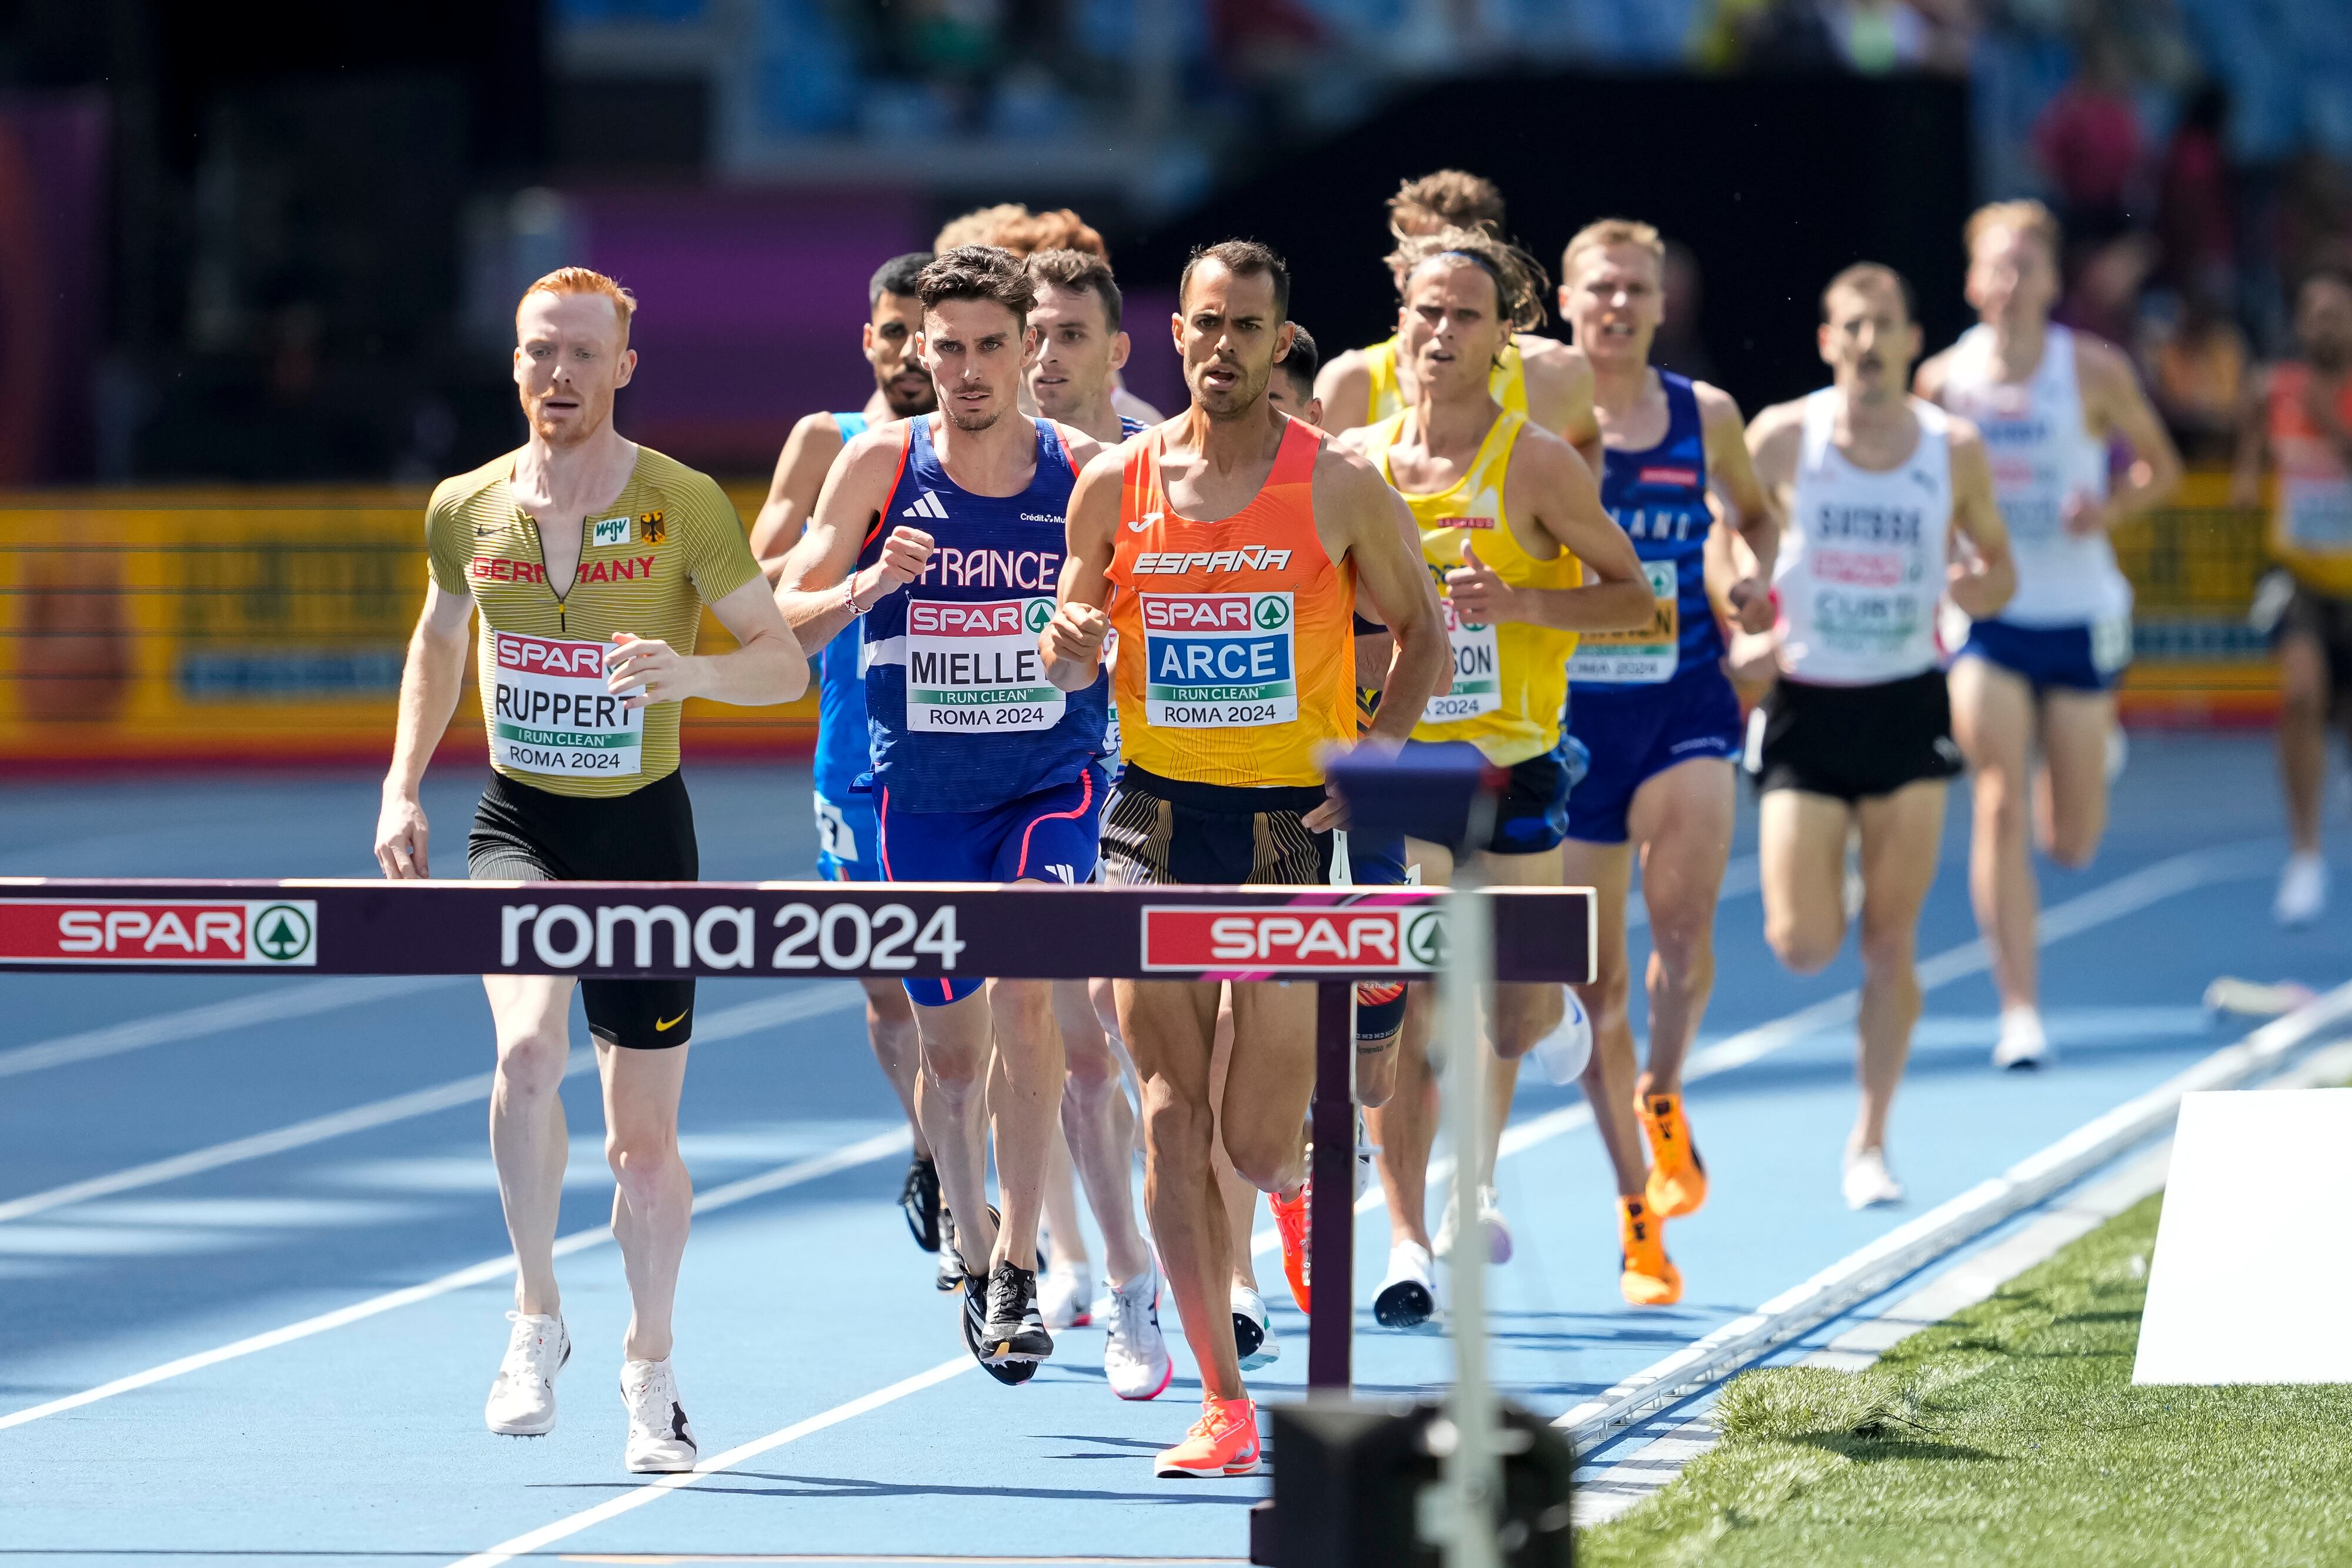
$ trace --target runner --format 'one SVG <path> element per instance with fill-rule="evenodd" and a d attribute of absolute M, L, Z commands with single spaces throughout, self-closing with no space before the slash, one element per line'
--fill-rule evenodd
<path fill-rule="evenodd" d="M 1948 671 L 1955 736 L 1971 768 L 1974 800 L 1969 880 L 1978 924 L 1990 950 L 2001 1013 L 1992 1064 L 2002 1069 L 2035 1069 L 2049 1056 L 2038 987 L 2038 893 L 2028 841 L 2029 799 L 2041 851 L 2068 869 L 2087 867 L 2104 833 L 2116 717 L 2113 689 L 2132 653 L 2131 588 L 2116 566 L 2107 530 L 2169 497 L 2179 482 L 2181 464 L 2127 357 L 2107 343 L 2049 321 L 2061 290 L 2059 225 L 2040 202 L 2012 201 L 1981 207 L 1967 223 L 1967 297 L 1980 322 L 1918 370 L 1916 392 L 1974 423 L 1989 449 L 2019 588 L 1999 618 L 1972 623 Z M 2122 486 L 2109 492 L 2110 449 L 2120 438 L 2134 456 Z"/>
<path fill-rule="evenodd" d="M 2293 847 L 2273 906 L 2277 923 L 2291 927 L 2311 925 L 2326 911 L 2329 873 L 2321 852 L 2322 795 L 2326 775 L 2326 730 L 2331 718 L 2352 721 L 2352 269 L 2326 268 L 2306 277 L 2296 293 L 2295 328 L 2302 358 L 2270 366 L 2249 386 L 2241 425 L 2233 499 L 2241 507 L 2257 506 L 2265 453 L 2279 473 L 2270 534 L 2271 550 L 2291 576 L 2291 594 L 2264 596 L 2282 671 L 2278 753 Z"/>
<path fill-rule="evenodd" d="M 711 479 L 622 436 L 611 423 L 614 397 L 636 366 L 628 340 L 635 298 L 609 277 L 569 267 L 536 281 L 519 303 L 513 373 L 530 433 L 525 446 L 437 487 L 427 508 L 427 599 L 406 658 L 393 761 L 375 835 L 375 855 L 388 878 L 428 878 L 429 825 L 418 796 L 423 775 L 461 695 L 470 614 L 480 609 L 478 664 L 493 771 L 468 839 L 467 869 L 475 879 L 694 881 L 698 866 L 690 801 L 678 766 L 679 706 L 688 695 L 748 706 L 790 701 L 806 689 L 807 664 L 772 603 L 731 506 Z M 690 1213 L 691 1180 L 677 1154 L 677 1122 L 696 990 L 692 978 L 575 981 L 567 976 L 486 976 L 498 1040 L 489 1139 L 518 1269 L 512 1333 L 484 1413 L 493 1433 L 537 1437 L 553 1429 L 555 1377 L 571 1353 L 551 1258 L 569 1141 L 559 1090 L 569 1060 L 568 1017 L 575 983 L 582 988 L 603 1087 L 609 1161 L 616 1180 L 613 1220 L 634 1304 L 620 1380 L 628 1419 L 624 1461 L 635 1472 L 689 1470 L 698 1455 L 672 1372 L 672 1301 Z M 695 635 L 706 603 L 741 645 L 731 653 L 696 656 Z"/>
<path fill-rule="evenodd" d="M 1845 1154 L 1843 1196 L 1854 1209 L 1903 1198 L 1885 1156 L 1888 1115 L 1922 1001 L 1915 964 L 1918 915 L 1936 873 L 1948 779 L 1962 768 L 1936 643 L 1934 618 L 1940 591 L 1975 619 L 1990 619 L 2007 601 L 2015 582 L 1983 442 L 1970 424 L 1903 391 L 1920 344 L 1908 285 L 1887 267 L 1862 262 L 1839 272 L 1823 293 L 1819 344 L 1834 385 L 1760 413 L 1748 433 L 1756 472 L 1789 519 L 1775 565 L 1779 682 L 1760 711 L 1759 856 L 1767 939 L 1785 966 L 1806 975 L 1824 967 L 1843 946 L 1846 841 L 1858 827 L 1861 845 L 1863 991 L 1858 1023 L 1861 1106 Z M 1948 565 L 1956 538 L 1973 547 L 1972 558 Z"/>
<path fill-rule="evenodd" d="M 1571 664 L 1568 731 L 1588 751 L 1591 768 L 1570 799 L 1563 872 L 1568 884 L 1595 886 L 1600 915 L 1595 979 L 1578 992 L 1593 1026 L 1594 1048 L 1582 1080 L 1617 1185 L 1623 1299 L 1638 1306 L 1678 1301 L 1683 1282 L 1664 1245 L 1664 1220 L 1696 1212 L 1706 1196 L 1706 1174 L 1682 1107 L 1682 1070 L 1714 985 L 1713 925 L 1735 822 L 1734 763 L 1741 740 L 1741 706 L 1721 667 L 1725 646 L 1706 580 L 1714 490 L 1736 515 L 1744 559 L 1724 596 L 1748 632 L 1769 632 L 1772 616 L 1769 587 L 1780 538 L 1780 516 L 1753 475 L 1738 404 L 1717 388 L 1651 367 L 1650 350 L 1664 311 L 1664 244 L 1650 225 L 1612 218 L 1586 225 L 1562 255 L 1561 314 L 1593 368 L 1604 455 L 1601 497 L 1643 560 L 1655 612 L 1640 631 L 1584 637 Z M 1653 946 L 1645 977 L 1649 1038 L 1646 1069 L 1637 1058 L 1630 1018 L 1626 904 L 1637 855 Z"/>
<path fill-rule="evenodd" d="M 1571 771 L 1560 737 L 1569 658 L 1580 630 L 1630 627 L 1648 621 L 1652 601 L 1633 547 L 1601 507 L 1590 471 L 1573 448 L 1497 405 L 1486 375 L 1515 328 L 1539 316 L 1542 273 L 1530 257 L 1482 231 L 1448 228 L 1402 243 L 1407 275 L 1399 362 L 1412 367 L 1417 405 L 1342 438 L 1402 494 L 1419 526 L 1419 544 L 1431 577 L 1443 579 L 1454 676 L 1451 692 L 1430 702 L 1414 742 L 1470 741 L 1509 779 L 1489 841 L 1478 851 L 1481 875 L 1496 885 L 1559 885 Z M 1437 1123 L 1438 1092 L 1426 1055 L 1433 1007 L 1429 985 L 1410 986 L 1392 1095 L 1368 1115 L 1393 1232 L 1387 1272 L 1373 1302 L 1376 1320 L 1391 1328 L 1424 1323 L 1436 1305 L 1431 1257 L 1450 1248 L 1458 1197 L 1434 1248 L 1425 1227 L 1425 1176 Z M 1501 985 L 1495 991 L 1486 1134 L 1456 1190 L 1473 1192 L 1497 1263 L 1509 1258 L 1509 1239 L 1491 1178 L 1496 1142 L 1507 1116 L 1521 1056 L 1562 1022 L 1563 995 L 1557 985 Z M 1450 883 L 1454 859 L 1444 846 L 1407 841 L 1424 885 Z M 1581 587 L 1580 562 L 1599 580 Z"/>
<path fill-rule="evenodd" d="M 1076 467 L 1101 449 L 1090 438 L 1019 414 L 1014 399 L 1034 342 L 1025 325 L 1034 289 L 1016 259 L 993 247 L 969 246 L 938 256 L 918 280 L 925 315 L 918 349 L 940 393 L 942 413 L 866 433 L 846 447 L 782 573 L 777 598 L 801 636 L 816 643 L 862 616 L 881 858 L 887 881 L 1085 882 L 1096 869 L 1107 681 L 1063 693 L 1034 673 L 1034 642 L 1064 552 L 1063 518 Z M 917 1005 L 921 1059 L 918 1113 L 937 1156 L 965 1278 L 966 1344 L 1000 1382 L 1024 1382 L 1054 1348 L 1041 1318 L 1034 1270 L 1040 1189 L 1066 1071 L 1047 982 L 961 979 L 905 982 Z M 1165 1387 L 1171 1365 L 1156 1323 L 1157 1273 L 1148 1268 L 1114 1294 L 1106 1368 L 1122 1396 L 1149 1398 Z M 988 1150 L 983 1109 L 992 1049 L 1004 1073 L 992 1105 L 1003 1223 L 985 1202 Z"/>
<path fill-rule="evenodd" d="M 1254 241 L 1228 241 L 1195 252 L 1181 280 L 1175 334 L 1193 401 L 1188 411 L 1087 466 L 1072 498 L 1062 602 L 1039 643 L 1052 681 L 1065 692 L 1093 689 L 1107 631 L 1118 626 L 1116 677 L 1128 768 L 1103 821 L 1104 872 L 1114 883 L 1326 884 L 1339 804 L 1326 796 L 1321 754 L 1355 739 L 1350 629 L 1357 582 L 1392 612 L 1400 649 L 1373 737 L 1392 743 L 1407 737 L 1446 659 L 1434 598 L 1399 532 L 1398 501 L 1368 464 L 1265 402 L 1265 388 L 1290 340 L 1287 268 Z M 1260 984 L 1234 986 L 1235 1041 L 1223 1099 L 1212 1109 L 1210 1081 L 1218 984 L 1119 981 L 1116 987 L 1121 1029 L 1145 1084 L 1147 1209 L 1203 1383 L 1204 1412 L 1183 1442 L 1158 1456 L 1159 1475 L 1249 1473 L 1259 1464 L 1257 1425 L 1223 1314 L 1234 1249 L 1214 1179 L 1211 1145 L 1220 1126 L 1235 1168 L 1271 1198 L 1295 1297 L 1307 1305 L 1305 1122 L 1314 1078 L 1314 987 Z M 1215 680 L 1236 661 L 1258 680 Z M 1360 880 L 1375 846 L 1353 846 Z"/>
<path fill-rule="evenodd" d="M 937 406 L 929 376 L 910 351 L 921 320 L 915 283 L 932 254 L 919 251 L 894 257 L 877 270 L 869 283 L 869 319 L 863 330 L 864 352 L 873 371 L 879 416 L 865 412 L 809 413 L 796 423 L 778 460 L 768 497 L 751 531 L 751 547 L 772 583 L 780 576 L 785 553 L 804 529 L 826 475 L 845 444 L 877 422 L 923 415 Z M 820 702 L 814 773 L 819 877 L 827 881 L 872 882 L 882 880 L 872 794 L 853 786 L 871 768 L 858 639 L 837 635 L 821 653 Z M 859 982 L 866 994 L 868 1043 L 900 1102 L 912 1132 L 913 1148 L 899 1200 L 913 1239 L 927 1252 L 940 1253 L 941 1210 L 938 1173 L 914 1110 L 919 1051 L 912 1007 L 900 983 L 868 978 Z M 961 1285 L 950 1253 L 939 1270 L 943 1291 Z"/>
<path fill-rule="evenodd" d="M 1529 331 L 1515 331 L 1490 372 L 1490 394 L 1506 411 L 1525 415 L 1538 427 L 1565 437 L 1592 464 L 1598 461 L 1598 429 L 1592 414 L 1592 371 L 1580 350 Z M 1450 227 L 1481 231 L 1500 238 L 1505 232 L 1505 206 L 1500 192 L 1491 182 L 1458 170 L 1443 170 L 1403 183 L 1388 204 L 1391 231 L 1401 246 L 1385 258 L 1399 290 L 1402 326 L 1404 268 L 1402 242 Z M 1317 391 L 1336 431 L 1366 425 L 1392 416 L 1416 402 L 1412 367 L 1399 353 L 1399 338 L 1342 354 L 1321 368 Z"/>

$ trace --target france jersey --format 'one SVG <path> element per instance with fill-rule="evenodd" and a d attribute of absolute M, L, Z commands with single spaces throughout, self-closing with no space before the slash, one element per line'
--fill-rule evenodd
<path fill-rule="evenodd" d="M 1654 685 L 1669 680 L 1681 671 L 1716 664 L 1725 650 L 1705 582 L 1705 548 L 1713 517 L 1706 502 L 1707 482 L 1704 432 L 1691 381 L 1663 370 L 1658 373 L 1669 411 L 1669 427 L 1660 443 L 1642 452 L 1606 450 L 1601 488 L 1601 505 L 1629 535 L 1649 580 L 1656 607 L 1650 625 L 1629 632 L 1584 634 L 1569 667 L 1575 689 Z"/>

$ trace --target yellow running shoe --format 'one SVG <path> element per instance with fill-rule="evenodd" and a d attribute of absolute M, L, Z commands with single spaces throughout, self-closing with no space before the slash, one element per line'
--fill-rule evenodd
<path fill-rule="evenodd" d="M 1254 1402 L 1246 1398 L 1226 1400 L 1206 1397 L 1202 1415 L 1181 1443 L 1160 1453 L 1155 1460 L 1155 1477 L 1164 1479 L 1195 1476 L 1239 1476 L 1255 1472 L 1260 1461 L 1260 1445 Z"/>
<path fill-rule="evenodd" d="M 1623 1195 L 1620 1197 L 1622 1263 L 1621 1291 L 1625 1301 L 1636 1306 L 1664 1306 L 1677 1303 L 1683 1291 L 1680 1272 L 1666 1255 L 1663 1239 L 1664 1222 L 1651 1215 L 1642 1197 Z"/>
<path fill-rule="evenodd" d="M 1644 1194 L 1650 1211 L 1662 1219 L 1680 1218 L 1695 1213 L 1703 1206 L 1708 1188 L 1705 1164 L 1694 1145 L 1679 1094 L 1653 1094 L 1641 1101 L 1636 1109 L 1652 1162 Z"/>

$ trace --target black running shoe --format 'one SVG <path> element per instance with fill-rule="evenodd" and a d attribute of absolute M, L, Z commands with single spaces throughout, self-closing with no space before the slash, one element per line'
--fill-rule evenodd
<path fill-rule="evenodd" d="M 1043 1322 L 1038 1301 L 1035 1272 L 1007 1261 L 997 1264 L 987 1281 L 986 1316 L 982 1333 L 987 1354 L 982 1359 L 988 1363 L 1036 1362 L 1050 1356 L 1055 1343 Z"/>
<path fill-rule="evenodd" d="M 941 1244 L 937 1252 L 938 1265 L 935 1274 L 935 1287 L 941 1294 L 962 1288 L 964 1273 L 957 1245 L 956 1229 L 950 1212 L 942 1209 L 940 1223 Z"/>
<path fill-rule="evenodd" d="M 966 1276 L 960 1283 L 964 1294 L 961 1315 L 965 1345 L 989 1375 L 1003 1385 L 1015 1385 L 1027 1382 L 1034 1375 L 1038 1364 L 1035 1360 L 1012 1361 L 992 1361 L 987 1354 L 992 1347 L 984 1341 L 989 1281 L 980 1275 Z"/>
<path fill-rule="evenodd" d="M 938 1252 L 941 1239 L 940 1218 L 942 1210 L 940 1182 L 934 1162 L 918 1154 L 910 1161 L 898 1201 L 915 1242 L 926 1252 Z"/>

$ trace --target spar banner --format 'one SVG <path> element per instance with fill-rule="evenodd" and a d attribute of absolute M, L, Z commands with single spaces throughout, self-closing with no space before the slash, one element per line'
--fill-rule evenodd
<path fill-rule="evenodd" d="M 1447 949 L 1444 889 L 1117 888 L 983 884 L 488 883 L 349 881 L 148 883 L 0 878 L 0 967 L 250 971 L 275 967 L 338 974 L 556 974 L 586 977 L 751 977 L 1298 979 L 1427 976 L 1443 967 Z M 1584 981 L 1592 974 L 1594 926 L 1591 889 L 1492 889 L 1497 977 L 1524 982 Z"/>

